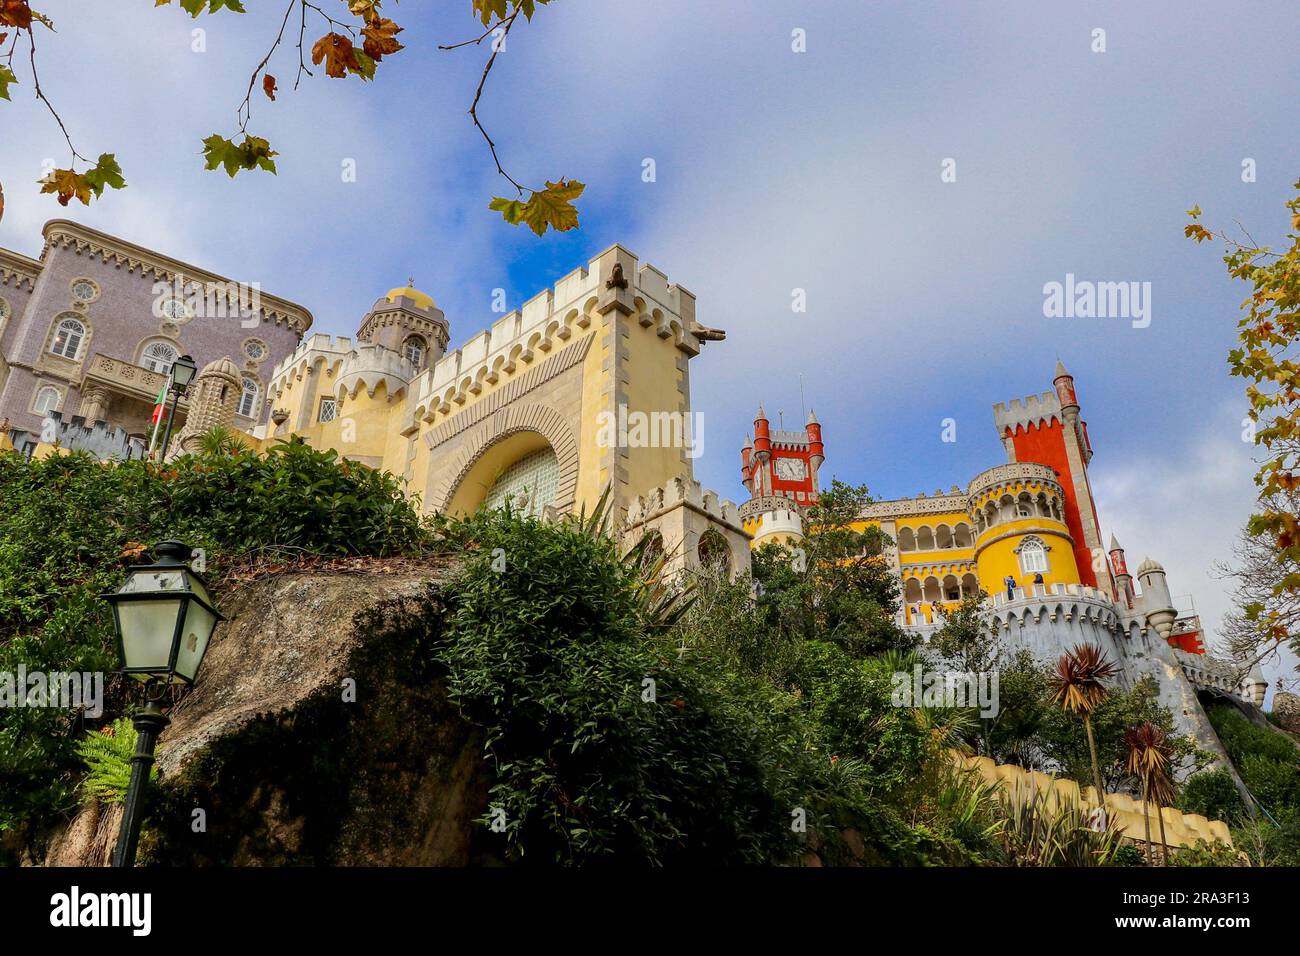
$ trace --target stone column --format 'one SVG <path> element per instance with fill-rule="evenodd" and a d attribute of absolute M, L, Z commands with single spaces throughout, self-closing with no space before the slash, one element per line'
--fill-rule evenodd
<path fill-rule="evenodd" d="M 82 392 L 80 407 L 80 413 L 87 425 L 106 420 L 106 413 L 110 395 L 107 390 L 99 387 L 91 387 Z"/>

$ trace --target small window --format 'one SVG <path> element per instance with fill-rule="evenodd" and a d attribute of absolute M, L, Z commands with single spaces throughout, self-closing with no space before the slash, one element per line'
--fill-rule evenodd
<path fill-rule="evenodd" d="M 77 359 L 85 336 L 85 328 L 81 322 L 75 319 L 69 318 L 60 322 L 50 348 L 50 353 L 70 359 Z"/>
<path fill-rule="evenodd" d="M 331 397 L 321 399 L 318 420 L 323 423 L 333 421 L 336 416 L 336 399 Z"/>
<path fill-rule="evenodd" d="M 78 301 L 84 303 L 88 303 L 93 301 L 99 296 L 99 290 L 96 284 L 90 279 L 80 278 L 73 281 L 71 288 L 73 297 Z"/>
<path fill-rule="evenodd" d="M 243 378 L 243 390 L 237 408 L 237 413 L 241 416 L 251 418 L 255 417 L 260 396 L 260 386 L 256 380 L 249 378 Z"/>
<path fill-rule="evenodd" d="M 52 386 L 44 386 L 39 389 L 33 405 L 33 410 L 36 414 L 44 416 L 57 409 L 60 399 L 60 392 Z"/>
<path fill-rule="evenodd" d="M 424 339 L 418 336 L 412 335 L 406 339 L 403 345 L 403 355 L 417 370 L 423 368 L 427 347 Z"/>
<path fill-rule="evenodd" d="M 175 346 L 165 342 L 156 342 L 146 346 L 142 353 L 141 365 L 151 371 L 166 376 L 170 374 L 171 366 L 179 356 L 178 351 Z"/>
<path fill-rule="evenodd" d="M 260 362 L 266 357 L 266 347 L 264 343 L 256 339 L 248 339 L 243 344 L 243 351 L 247 358 L 255 362 Z"/>
<path fill-rule="evenodd" d="M 160 307 L 160 313 L 162 318 L 169 319 L 179 322 L 183 322 L 188 316 L 188 312 L 185 305 L 181 300 L 172 298 L 164 301 Z"/>

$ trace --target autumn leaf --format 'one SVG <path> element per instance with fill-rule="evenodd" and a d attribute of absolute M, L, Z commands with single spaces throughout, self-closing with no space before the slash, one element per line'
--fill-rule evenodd
<path fill-rule="evenodd" d="M 0 24 L 11 26 L 21 29 L 29 29 L 33 18 L 33 14 L 27 0 L 0 0 Z"/>
<path fill-rule="evenodd" d="M 268 73 L 263 76 L 263 90 L 265 94 L 270 100 L 275 101 L 277 88 L 277 79 L 272 75 Z"/>
<path fill-rule="evenodd" d="M 348 37 L 335 33 L 330 33 L 320 38 L 312 48 L 312 64 L 318 65 L 324 62 L 326 75 L 335 78 L 343 78 L 350 72 L 360 76 L 366 80 L 373 78 L 375 70 L 374 59 L 361 50 L 357 49 Z"/>
<path fill-rule="evenodd" d="M 473 11 L 480 19 L 484 26 L 488 26 L 493 19 L 502 20 L 509 15 L 511 4 L 510 0 L 473 0 Z M 545 5 L 550 0 L 515 0 L 514 6 L 522 12 L 528 20 L 532 19 L 538 4 Z"/>
<path fill-rule="evenodd" d="M 237 145 L 233 141 L 215 133 L 204 140 L 205 169 L 212 170 L 222 166 L 232 179 L 240 169 L 260 168 L 275 174 L 277 170 L 273 159 L 278 153 L 270 148 L 269 142 L 263 138 L 245 135 L 243 143 Z"/>
<path fill-rule="evenodd" d="M 84 175 L 76 173 L 73 169 L 55 169 L 39 182 L 42 186 L 41 193 L 57 193 L 58 202 L 65 208 L 74 197 L 81 201 L 84 205 L 89 205 L 92 190 Z"/>
<path fill-rule="evenodd" d="M 18 82 L 16 76 L 8 66 L 0 65 L 0 99 L 11 100 L 8 87 Z"/>
<path fill-rule="evenodd" d="M 544 190 L 532 192 L 527 202 L 495 197 L 488 208 L 502 213 L 504 219 L 511 224 L 526 224 L 539 236 L 543 235 L 549 227 L 559 231 L 567 231 L 579 225 L 577 209 L 571 203 L 584 192 L 585 184 L 575 180 L 554 182 L 547 182 Z"/>
<path fill-rule="evenodd" d="M 393 54 L 404 48 L 403 44 L 396 40 L 396 34 L 402 32 L 403 28 L 390 19 L 381 18 L 372 21 L 361 31 L 365 37 L 363 48 L 365 53 L 377 61 L 384 56 Z"/>
<path fill-rule="evenodd" d="M 0 221 L 4 220 L 3 219 L 4 209 L 4 197 L 3 186 L 4 185 L 0 184 Z"/>

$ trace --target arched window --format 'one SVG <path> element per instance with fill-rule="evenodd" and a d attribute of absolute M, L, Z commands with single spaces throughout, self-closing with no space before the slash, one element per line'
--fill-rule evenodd
<path fill-rule="evenodd" d="M 554 502 L 559 484 L 559 463 L 554 451 L 548 446 L 526 455 L 507 468 L 495 481 L 484 502 L 484 507 L 488 509 L 502 508 L 508 504 L 515 513 L 536 517 L 542 514 L 543 509 Z"/>
<path fill-rule="evenodd" d="M 697 554 L 701 567 L 710 568 L 717 568 L 729 572 L 731 564 L 730 550 L 725 538 L 716 529 L 710 528 L 701 535 L 697 547 Z"/>
<path fill-rule="evenodd" d="M 61 397 L 58 389 L 52 386 L 43 386 L 38 390 L 33 406 L 33 411 L 39 415 L 45 415 L 57 409 Z"/>
<path fill-rule="evenodd" d="M 1019 556 L 1022 572 L 1026 574 L 1044 573 L 1048 572 L 1048 549 L 1044 542 L 1036 536 L 1028 536 L 1022 540 L 1019 546 L 1015 549 Z"/>
<path fill-rule="evenodd" d="M 422 369 L 427 351 L 427 345 L 424 339 L 417 335 L 411 335 L 403 343 L 403 355 L 417 370 Z"/>
<path fill-rule="evenodd" d="M 170 374 L 171 366 L 179 356 L 179 350 L 169 342 L 155 342 L 145 346 L 141 353 L 141 366 L 155 373 L 166 376 Z"/>
<path fill-rule="evenodd" d="M 55 335 L 50 347 L 50 353 L 70 359 L 76 359 L 80 352 L 82 344 L 85 338 L 85 327 L 79 320 L 72 318 L 66 318 L 58 324 Z"/>
<path fill-rule="evenodd" d="M 260 386 L 256 379 L 245 376 L 243 380 L 243 390 L 237 406 L 237 414 L 244 417 L 251 418 L 256 417 L 260 393 Z"/>

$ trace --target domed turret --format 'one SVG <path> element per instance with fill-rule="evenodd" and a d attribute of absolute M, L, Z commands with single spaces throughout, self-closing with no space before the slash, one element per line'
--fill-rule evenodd
<path fill-rule="evenodd" d="M 376 301 L 364 318 L 357 333 L 358 342 L 381 346 L 401 355 L 419 372 L 436 362 L 445 352 L 449 339 L 449 325 L 442 311 L 437 308 L 432 296 L 414 287 L 414 280 L 409 280 L 408 285 L 391 289 L 382 297 Z"/>

